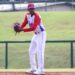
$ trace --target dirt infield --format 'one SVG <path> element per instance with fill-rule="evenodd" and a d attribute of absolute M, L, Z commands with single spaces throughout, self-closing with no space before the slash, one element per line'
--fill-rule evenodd
<path fill-rule="evenodd" d="M 46 72 L 45 75 L 75 75 L 75 72 Z M 0 75 L 34 75 L 32 74 L 27 74 L 24 72 L 0 72 Z"/>

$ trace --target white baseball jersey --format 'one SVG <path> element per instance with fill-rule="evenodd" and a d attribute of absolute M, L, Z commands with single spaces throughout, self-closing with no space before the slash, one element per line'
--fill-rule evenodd
<path fill-rule="evenodd" d="M 32 17 L 31 14 L 28 13 L 25 18 L 24 22 L 22 23 L 21 28 L 25 27 L 27 23 L 28 25 L 29 23 L 29 28 L 25 28 L 24 31 L 27 32 L 34 31 L 36 33 L 46 30 L 45 29 L 42 23 L 42 21 L 40 15 L 39 16 L 36 12 Z"/>

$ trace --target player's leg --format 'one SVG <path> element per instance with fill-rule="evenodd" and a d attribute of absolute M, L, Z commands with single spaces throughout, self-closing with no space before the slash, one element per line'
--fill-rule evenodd
<path fill-rule="evenodd" d="M 30 46 L 29 51 L 30 64 L 32 70 L 36 70 L 37 69 L 35 56 L 36 50 L 36 39 L 35 41 L 36 37 L 37 36 L 33 36 Z"/>
<path fill-rule="evenodd" d="M 38 66 L 38 72 L 42 74 L 44 73 L 44 54 L 45 48 L 46 36 L 46 32 L 42 32 L 38 37 L 38 43 L 37 50 L 37 54 Z"/>

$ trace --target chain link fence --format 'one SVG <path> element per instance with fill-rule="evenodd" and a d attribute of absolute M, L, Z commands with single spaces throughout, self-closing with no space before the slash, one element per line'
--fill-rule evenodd
<path fill-rule="evenodd" d="M 34 3 L 35 5 L 36 10 L 39 11 L 75 11 L 75 0 L 38 0 L 40 1 L 36 0 L 0 0 L 0 11 L 22 11 L 20 10 L 24 11 L 23 10 L 25 11 L 27 7 L 27 4 L 30 3 Z"/>

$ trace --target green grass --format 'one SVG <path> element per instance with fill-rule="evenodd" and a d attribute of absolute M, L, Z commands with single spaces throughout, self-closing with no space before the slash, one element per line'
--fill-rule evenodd
<path fill-rule="evenodd" d="M 39 12 L 40 16 L 41 15 L 43 22 L 44 25 L 46 29 L 47 35 L 47 40 L 74 40 L 75 38 L 75 12 Z M 31 40 L 32 36 L 33 36 L 33 32 L 26 33 L 22 32 L 19 35 L 18 33 L 15 37 L 15 34 L 13 30 L 13 23 L 17 21 L 21 23 L 22 23 L 25 16 L 26 12 L 0 12 L 0 41 L 11 40 Z M 46 44 L 45 55 L 45 68 L 70 68 L 70 44 L 68 43 L 62 44 L 58 43 L 60 44 L 54 43 L 56 44 L 52 43 L 54 44 L 48 43 L 50 44 Z M 25 68 L 29 68 L 30 67 L 29 64 L 29 57 L 28 52 L 29 44 L 9 44 L 9 49 L 8 53 L 9 59 L 8 57 L 9 61 L 9 68 L 21 69 Z M 4 68 L 5 64 L 4 66 L 5 58 L 4 60 L 5 56 L 5 44 L 0 44 L 0 68 Z M 75 53 L 75 43 L 74 45 L 74 55 Z M 75 59 L 74 61 L 74 66 L 75 64 Z"/>
<path fill-rule="evenodd" d="M 74 40 L 75 34 L 74 35 L 75 31 L 75 13 L 73 12 L 39 12 L 40 16 L 41 15 L 45 28 L 46 26 L 47 38 L 49 40 Z M 13 27 L 13 23 L 17 21 L 21 23 L 22 23 L 25 16 L 25 12 L 9 12 L 11 13 L 7 12 L 0 12 L 0 29 L 1 27 L 0 32 L 0 40 L 30 40 L 32 38 L 32 34 L 34 33 L 25 33 L 23 32 L 19 34 L 16 36 L 14 34 Z M 27 35 L 28 34 L 30 35 Z"/>

